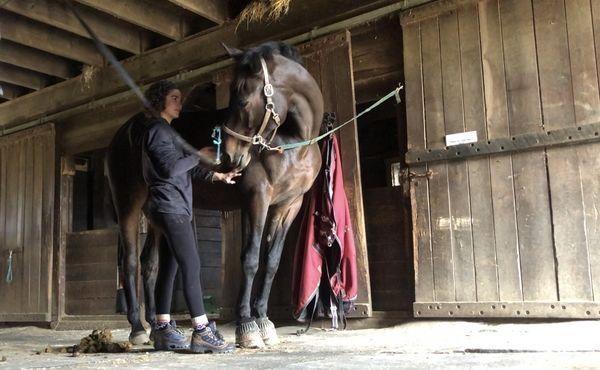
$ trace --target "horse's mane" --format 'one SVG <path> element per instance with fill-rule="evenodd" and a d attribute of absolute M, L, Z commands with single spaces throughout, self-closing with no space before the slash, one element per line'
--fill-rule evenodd
<path fill-rule="evenodd" d="M 303 64 L 301 58 L 296 48 L 289 45 L 283 42 L 270 41 L 244 51 L 244 52 L 238 60 L 237 69 L 238 74 L 245 76 L 256 74 L 261 72 L 262 70 L 260 59 L 261 57 L 268 61 L 272 60 L 273 56 L 277 54 L 281 55 L 300 64 Z"/>

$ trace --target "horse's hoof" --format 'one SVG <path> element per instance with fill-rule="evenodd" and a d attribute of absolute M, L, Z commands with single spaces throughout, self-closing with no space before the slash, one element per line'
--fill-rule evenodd
<path fill-rule="evenodd" d="M 134 345 L 141 345 L 149 342 L 149 338 L 147 332 L 144 330 L 139 330 L 141 331 L 131 332 L 129 338 L 129 342 L 133 344 Z"/>
<path fill-rule="evenodd" d="M 236 328 L 236 345 L 241 348 L 254 349 L 259 349 L 264 347 L 265 345 L 262 338 L 260 330 L 256 322 L 254 320 L 243 323 L 239 322 Z"/>
<path fill-rule="evenodd" d="M 263 341 L 266 346 L 272 346 L 278 344 L 279 342 L 276 330 L 274 323 L 270 321 L 267 317 L 262 318 L 258 318 L 256 321 L 257 325 L 259 328 L 261 336 Z"/>

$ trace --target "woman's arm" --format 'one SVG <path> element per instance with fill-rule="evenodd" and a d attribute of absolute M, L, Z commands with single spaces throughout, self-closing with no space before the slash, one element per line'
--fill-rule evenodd
<path fill-rule="evenodd" d="M 149 129 L 145 143 L 145 149 L 155 169 L 160 176 L 166 178 L 172 177 L 186 172 L 193 168 L 197 165 L 199 160 L 196 155 L 190 155 L 180 158 L 180 152 L 175 148 L 172 135 L 166 127 L 162 127 L 161 124 L 157 124 Z"/>

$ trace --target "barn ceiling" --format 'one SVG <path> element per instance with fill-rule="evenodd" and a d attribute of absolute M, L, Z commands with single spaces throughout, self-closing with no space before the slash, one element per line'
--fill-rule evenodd
<path fill-rule="evenodd" d="M 97 66 L 104 66 L 106 62 L 74 15 L 61 0 L 0 0 L 0 104 L 78 75 Z M 82 17 L 99 37 L 113 52 L 120 61 L 151 49 L 174 42 L 219 25 L 233 17 L 245 3 L 238 0 L 72 0 L 74 5 Z"/>

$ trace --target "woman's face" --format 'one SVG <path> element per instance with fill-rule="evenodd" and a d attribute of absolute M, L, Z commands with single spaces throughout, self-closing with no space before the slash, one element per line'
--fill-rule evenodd
<path fill-rule="evenodd" d="M 174 119 L 179 117 L 182 108 L 181 97 L 181 91 L 178 89 L 174 89 L 169 92 L 165 98 L 165 109 L 161 112 L 161 116 L 170 123 Z"/>

